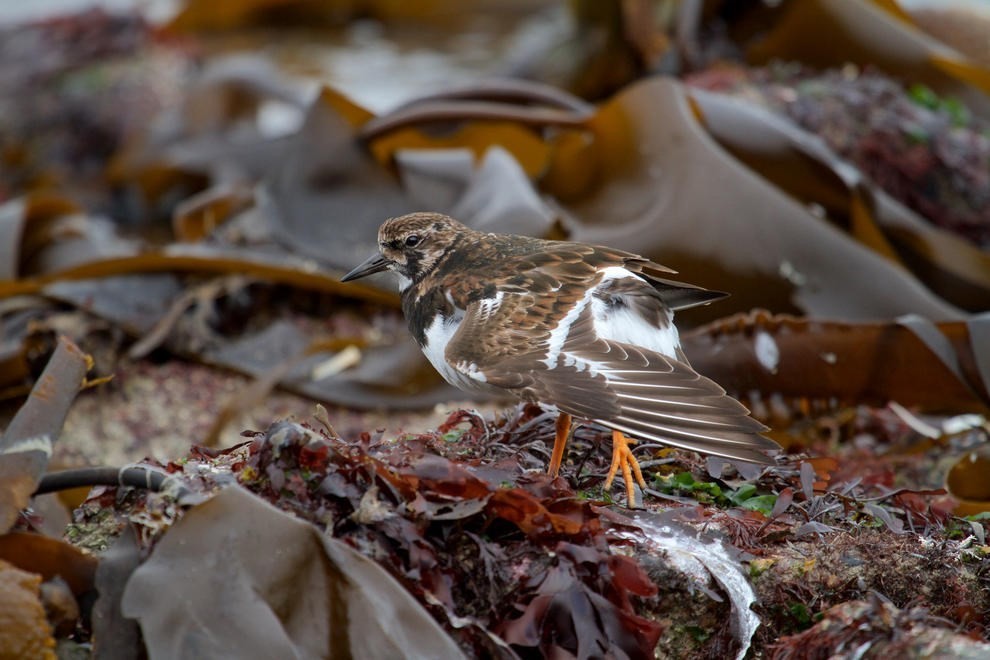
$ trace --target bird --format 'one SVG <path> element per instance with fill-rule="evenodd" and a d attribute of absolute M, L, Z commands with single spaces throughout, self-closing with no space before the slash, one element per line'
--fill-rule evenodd
<path fill-rule="evenodd" d="M 612 431 L 612 461 L 603 487 L 607 493 L 620 470 L 625 484 L 627 507 L 635 508 L 635 482 L 646 491 L 646 481 L 630 446 L 640 439 L 742 462 L 771 464 L 779 446 L 761 433 L 769 430 L 717 384 L 693 370 L 681 346 L 673 312 L 712 302 L 728 294 L 669 279 L 676 271 L 635 254 L 603 246 L 473 230 L 447 215 L 431 212 L 417 212 L 386 220 L 378 230 L 378 251 L 341 278 L 344 283 L 388 270 L 397 275 L 402 309 L 410 331 L 427 358 L 447 382 L 466 391 L 505 395 L 556 408 L 555 440 L 548 468 L 551 478 L 557 478 L 574 418 L 599 424 Z"/>

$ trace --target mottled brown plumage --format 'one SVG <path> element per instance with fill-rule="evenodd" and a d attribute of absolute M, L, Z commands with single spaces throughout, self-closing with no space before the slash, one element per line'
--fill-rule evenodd
<path fill-rule="evenodd" d="M 601 423 L 617 432 L 613 471 L 622 467 L 632 505 L 632 468 L 639 469 L 620 433 L 722 457 L 768 463 L 767 452 L 778 447 L 759 433 L 766 428 L 751 418 L 746 409 L 712 381 L 694 372 L 681 350 L 672 318 L 673 311 L 709 302 L 726 295 L 667 279 L 672 270 L 639 256 L 610 248 L 473 231 L 443 214 L 416 213 L 384 222 L 379 232 L 380 252 L 343 278 L 347 280 L 388 269 L 399 274 L 403 310 L 413 336 L 446 379 L 464 389 L 509 393 L 523 400 L 554 404 L 561 412 Z M 556 472 L 567 431 L 559 431 L 551 471 Z"/>

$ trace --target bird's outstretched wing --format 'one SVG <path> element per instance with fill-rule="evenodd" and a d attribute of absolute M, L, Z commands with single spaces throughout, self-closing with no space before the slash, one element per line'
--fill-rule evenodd
<path fill-rule="evenodd" d="M 704 377 L 680 360 L 624 343 L 598 337 L 589 305 L 582 308 L 568 322 L 567 337 L 555 344 L 552 332 L 536 333 L 526 324 L 511 325 L 528 317 L 534 301 L 526 298 L 515 299 L 506 294 L 498 303 L 472 302 L 446 350 L 449 363 L 463 373 L 492 386 L 502 388 L 525 400 L 549 403 L 574 416 L 590 419 L 633 436 L 725 458 L 764 463 L 770 462 L 766 452 L 780 448 L 771 440 L 759 434 L 767 428 L 749 416 L 746 407 L 727 395 L 719 385 Z M 495 341 L 511 332 L 528 333 L 529 341 L 511 340 L 513 347 L 527 346 L 526 352 L 482 350 L 481 343 Z"/>

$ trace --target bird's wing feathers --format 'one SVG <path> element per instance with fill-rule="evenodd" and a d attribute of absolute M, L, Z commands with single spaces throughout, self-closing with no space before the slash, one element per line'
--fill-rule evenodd
<path fill-rule="evenodd" d="M 778 448 L 774 442 L 759 435 L 766 428 L 748 415 L 746 408 L 726 394 L 719 385 L 693 371 L 687 364 L 646 349 L 598 338 L 589 306 L 579 307 L 560 346 L 552 347 L 551 331 L 533 332 L 533 311 L 539 305 L 566 305 L 575 293 L 562 286 L 564 301 L 556 295 L 534 297 L 531 293 L 504 294 L 498 306 L 476 302 L 469 305 L 463 321 L 447 348 L 448 361 L 467 375 L 508 390 L 525 399 L 550 403 L 567 413 L 592 420 L 639 438 L 718 456 L 754 462 L 768 462 L 766 451 Z M 491 342 L 507 341 L 503 351 Z M 519 347 L 528 346 L 529 350 L 520 354 Z"/>
<path fill-rule="evenodd" d="M 665 444 L 727 458 L 764 463 L 769 462 L 765 451 L 777 448 L 776 444 L 758 434 L 767 429 L 748 415 L 747 409 L 725 393 L 722 388 L 676 359 L 626 344 L 599 339 L 586 340 L 595 330 L 588 314 L 576 320 L 571 334 L 564 345 L 556 368 L 532 370 L 533 383 L 527 388 L 536 399 L 554 403 L 563 411 L 588 418 L 637 438 L 657 441 Z"/>

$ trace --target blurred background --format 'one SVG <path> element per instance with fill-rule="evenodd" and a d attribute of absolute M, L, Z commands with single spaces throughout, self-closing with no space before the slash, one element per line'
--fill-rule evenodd
<path fill-rule="evenodd" d="M 38 0 L 0 3 L 0 557 L 20 566 L 21 601 L 0 575 L 0 605 L 34 622 L 0 628 L 0 658 L 12 647 L 7 631 L 29 632 L 44 653 L 12 652 L 14 657 L 79 657 L 157 657 L 186 657 L 181 644 L 214 640 L 218 656 L 290 636 L 300 658 L 340 641 L 329 623 L 350 618 L 350 642 L 379 641 L 387 629 L 417 641 L 409 656 L 451 657 L 453 646 L 482 657 L 593 656 L 616 646 L 630 657 L 731 657 L 836 657 L 849 651 L 896 657 L 987 657 L 990 488 L 990 1 L 941 0 Z M 648 479 L 643 512 L 608 506 L 609 434 L 583 423 L 572 436 L 561 479 L 546 476 L 554 416 L 536 407 L 467 397 L 442 382 L 410 337 L 388 277 L 341 285 L 338 278 L 373 252 L 382 220 L 419 209 L 445 212 L 476 228 L 611 245 L 673 267 L 685 281 L 732 294 L 714 304 L 678 313 L 683 345 L 692 365 L 746 404 L 786 451 L 778 463 L 755 475 L 646 442 L 635 449 Z M 407 620 L 376 604 L 351 617 L 309 607 L 332 590 L 351 606 L 371 594 L 421 616 Z M 105 484 L 31 498 L 44 473 L 67 469 L 54 486 Z M 355 548 L 389 572 L 350 573 Z"/>

